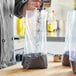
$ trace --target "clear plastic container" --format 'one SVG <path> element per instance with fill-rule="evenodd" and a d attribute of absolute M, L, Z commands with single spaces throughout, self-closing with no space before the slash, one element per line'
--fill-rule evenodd
<path fill-rule="evenodd" d="M 72 26 L 71 23 L 72 15 L 71 17 L 71 12 L 70 10 L 67 14 L 66 20 L 65 23 L 65 46 L 63 54 L 62 65 L 65 66 L 70 66 L 69 53 L 70 49 L 69 51 L 70 43 L 70 32 L 71 34 L 70 26 Z"/>
<path fill-rule="evenodd" d="M 72 66 L 73 71 L 76 75 L 76 10 L 75 10 L 73 11 L 72 12 L 72 22 L 71 20 L 72 24 L 71 30 L 71 34 L 70 37 L 71 35 L 70 42 L 70 58 Z"/>
<path fill-rule="evenodd" d="M 47 12 L 44 10 L 38 11 L 40 10 L 36 10 L 32 11 L 26 11 L 25 26 L 25 44 L 24 48 L 25 48 L 23 59 L 22 66 L 23 64 L 23 68 L 28 68 L 26 69 L 31 68 L 46 68 L 47 66 L 47 57 L 46 42 L 46 24 Z"/>
<path fill-rule="evenodd" d="M 68 13 L 68 18 L 67 16 L 68 20 L 67 19 L 68 23 L 68 28 L 67 26 L 68 30 L 67 33 L 68 31 L 67 35 L 68 39 L 67 37 L 69 51 L 69 58 L 71 62 L 72 68 L 74 73 L 76 73 L 76 10 L 73 10 Z"/>
<path fill-rule="evenodd" d="M 47 16 L 46 18 L 47 14 L 45 11 L 46 10 L 43 10 L 40 12 L 37 10 L 33 11 L 28 11 L 26 12 L 25 25 L 25 52 L 26 54 L 31 53 L 39 53 L 39 52 L 43 53 L 47 53 L 46 48 L 46 20 Z"/>
<path fill-rule="evenodd" d="M 71 32 L 70 30 L 70 46 L 69 44 L 70 48 L 69 46 L 70 54 L 70 60 L 75 61 L 76 63 L 76 11 L 74 11 L 76 10 L 72 11 L 71 15 L 72 15 L 70 28 Z"/>

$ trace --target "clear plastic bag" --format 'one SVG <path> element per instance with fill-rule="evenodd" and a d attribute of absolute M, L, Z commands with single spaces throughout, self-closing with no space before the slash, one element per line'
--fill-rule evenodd
<path fill-rule="evenodd" d="M 73 10 L 69 12 L 67 18 L 68 18 L 67 21 L 68 24 L 66 25 L 69 26 L 65 29 L 68 29 L 67 34 L 66 40 L 68 45 L 66 48 L 68 48 L 69 52 L 69 57 L 72 67 L 74 73 L 76 73 L 76 10 Z"/>
<path fill-rule="evenodd" d="M 36 10 L 32 11 L 28 11 L 26 12 L 25 25 L 25 47 L 24 45 L 25 50 L 24 53 L 23 60 L 22 64 L 24 68 L 46 68 L 47 66 L 47 60 L 46 56 L 47 58 L 46 53 L 47 55 L 46 46 L 46 24 L 47 12 L 44 10 L 38 11 L 40 10 Z"/>
<path fill-rule="evenodd" d="M 70 62 L 69 57 L 70 59 L 69 53 L 70 49 L 69 51 L 70 44 L 70 40 L 71 28 L 70 30 L 71 25 L 71 21 L 72 17 L 70 13 L 72 11 L 68 11 L 65 24 L 66 24 L 65 27 L 65 46 L 63 56 L 62 65 L 65 66 L 70 66 Z"/>
<path fill-rule="evenodd" d="M 39 52 L 43 53 L 47 53 L 46 48 L 46 12 L 42 11 L 40 12 L 37 10 L 33 11 L 27 11 L 26 13 L 25 26 L 25 52 L 26 54 L 31 53 L 41 53 Z"/>
<path fill-rule="evenodd" d="M 70 55 L 70 59 L 71 61 L 75 61 L 76 63 L 76 11 L 74 9 L 71 13 L 70 11 L 71 20 L 68 22 L 70 22 L 69 25 L 69 47 Z"/>

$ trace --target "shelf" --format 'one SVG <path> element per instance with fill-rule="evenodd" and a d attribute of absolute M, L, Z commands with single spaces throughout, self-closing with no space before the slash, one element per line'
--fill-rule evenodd
<path fill-rule="evenodd" d="M 47 37 L 47 41 L 56 42 L 64 42 L 65 41 L 65 37 Z"/>
<path fill-rule="evenodd" d="M 65 35 L 64 31 L 59 30 L 59 31 L 52 32 L 48 32 L 47 35 L 47 41 L 51 41 L 54 42 L 52 41 L 57 42 L 64 42 L 65 40 Z"/>

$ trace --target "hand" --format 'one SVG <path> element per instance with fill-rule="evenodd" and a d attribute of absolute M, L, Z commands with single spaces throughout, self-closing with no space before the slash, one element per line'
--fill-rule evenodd
<path fill-rule="evenodd" d="M 40 1 L 38 0 L 30 0 L 28 1 L 27 10 L 33 10 L 37 8 L 38 10 L 40 7 Z"/>
<path fill-rule="evenodd" d="M 25 4 L 25 7 L 24 5 L 22 15 L 25 16 L 26 12 L 26 10 L 30 10 L 39 9 L 41 4 L 40 0 L 29 0 L 27 4 Z"/>

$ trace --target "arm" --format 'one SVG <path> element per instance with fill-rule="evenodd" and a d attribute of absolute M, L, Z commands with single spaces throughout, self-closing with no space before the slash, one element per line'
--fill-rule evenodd
<path fill-rule="evenodd" d="M 16 16 L 20 18 L 22 18 L 23 7 L 28 3 L 28 0 L 15 0 L 15 5 L 14 12 L 15 16 Z"/>

